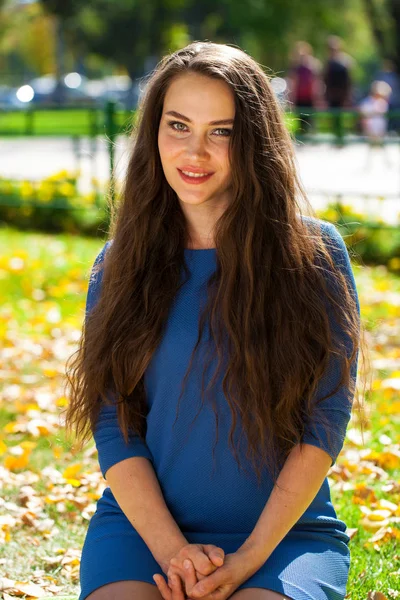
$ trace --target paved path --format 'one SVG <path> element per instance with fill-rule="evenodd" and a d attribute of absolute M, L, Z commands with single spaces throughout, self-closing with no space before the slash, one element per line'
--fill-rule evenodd
<path fill-rule="evenodd" d="M 378 149 L 371 150 L 364 144 L 355 143 L 338 150 L 328 144 L 308 145 L 296 144 L 296 153 L 300 177 L 314 207 L 319 208 L 325 205 L 335 195 L 342 193 L 344 202 L 352 204 L 358 210 L 364 210 L 366 206 L 370 212 L 377 214 L 389 222 L 400 222 L 400 145 L 394 144 L 387 145 L 384 150 Z M 37 137 L 25 138 L 0 139 L 0 177 L 37 180 L 65 169 L 69 171 L 80 168 L 82 173 L 79 185 L 82 192 L 91 190 L 91 177 L 95 177 L 101 182 L 106 182 L 109 172 L 109 162 L 106 143 L 100 136 L 94 142 L 86 138 L 82 138 L 80 149 L 76 154 L 71 138 L 60 138 Z M 116 173 L 119 178 L 123 177 L 127 164 L 129 139 L 122 135 L 116 142 Z M 380 201 L 378 197 L 385 197 L 385 201 Z"/>

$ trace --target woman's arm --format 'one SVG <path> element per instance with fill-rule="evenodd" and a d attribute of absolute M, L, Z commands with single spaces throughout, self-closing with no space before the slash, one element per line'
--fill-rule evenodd
<path fill-rule="evenodd" d="M 107 472 L 107 481 L 120 507 L 132 525 L 143 539 L 153 556 L 165 573 L 168 571 L 170 559 L 175 556 L 188 542 L 173 518 L 165 502 L 156 474 L 150 461 L 143 457 L 138 456 L 124 460 L 112 466 Z"/>
<path fill-rule="evenodd" d="M 332 457 L 323 450 L 307 444 L 296 445 L 289 455 L 279 475 L 277 481 L 252 533 L 243 545 L 239 548 L 238 552 L 246 551 L 254 565 L 261 567 L 284 537 L 300 518 L 318 493 L 330 467 Z"/>

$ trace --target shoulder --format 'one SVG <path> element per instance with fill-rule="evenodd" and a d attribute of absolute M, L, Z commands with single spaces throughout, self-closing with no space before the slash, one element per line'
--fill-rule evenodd
<path fill-rule="evenodd" d="M 89 281 L 87 299 L 86 310 L 86 314 L 88 314 L 93 306 L 96 304 L 100 296 L 101 285 L 102 281 L 103 273 L 103 265 L 106 254 L 108 250 L 112 244 L 113 240 L 110 240 L 105 243 L 103 247 L 97 255 L 91 270 Z"/>
<path fill-rule="evenodd" d="M 329 222 L 317 218 L 304 215 L 301 215 L 301 219 L 303 223 L 307 226 L 307 229 L 311 232 L 319 229 L 324 240 L 328 242 L 332 240 L 337 240 L 339 239 L 343 241 L 342 237 L 335 225 Z"/>
<path fill-rule="evenodd" d="M 357 288 L 349 253 L 348 249 L 342 236 L 339 232 L 336 226 L 331 223 L 318 219 L 307 217 L 302 217 L 309 227 L 320 227 L 321 232 L 324 243 L 332 259 L 334 264 L 345 277 L 349 291 L 354 296 L 357 306 L 358 314 L 360 310 Z M 329 284 L 332 282 L 332 270 L 324 259 L 322 265 L 325 277 Z M 336 278 L 332 283 L 336 286 Z"/>
<path fill-rule="evenodd" d="M 324 220 L 302 215 L 301 218 L 309 231 L 311 232 L 318 228 L 321 234 L 323 241 L 335 263 L 348 271 L 350 267 L 350 261 L 348 249 L 342 236 L 335 225 Z"/>
<path fill-rule="evenodd" d="M 97 281 L 103 269 L 103 264 L 106 254 L 108 250 L 111 246 L 114 240 L 110 240 L 105 243 L 103 247 L 97 255 L 93 264 L 90 277 L 90 283 Z"/>
<path fill-rule="evenodd" d="M 114 240 L 110 240 L 105 243 L 103 247 L 96 257 L 93 267 L 101 264 L 104 260 L 106 254 L 108 250 L 111 246 Z"/>

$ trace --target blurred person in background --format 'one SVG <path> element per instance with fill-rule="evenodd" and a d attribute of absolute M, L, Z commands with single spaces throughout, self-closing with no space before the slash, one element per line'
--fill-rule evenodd
<path fill-rule="evenodd" d="M 327 40 L 328 57 L 323 69 L 323 79 L 325 86 L 325 97 L 328 107 L 333 108 L 350 108 L 352 105 L 352 83 L 351 70 L 354 65 L 354 60 L 347 54 L 342 51 L 342 40 L 337 36 L 329 36 Z"/>
<path fill-rule="evenodd" d="M 354 60 L 347 54 L 342 51 L 342 40 L 337 36 L 333 35 L 328 37 L 327 42 L 328 57 L 323 69 L 322 75 L 325 86 L 325 98 L 327 107 L 333 111 L 332 127 L 340 146 L 342 146 L 343 131 L 343 127 L 341 115 L 341 110 L 345 108 L 351 108 L 353 103 L 352 98 L 353 87 L 352 83 L 351 70 L 354 65 Z"/>
<path fill-rule="evenodd" d="M 388 115 L 387 126 L 388 124 L 388 131 L 399 131 L 400 129 L 400 77 L 395 68 L 394 62 L 389 59 L 383 59 L 381 63 L 381 67 L 375 76 L 373 80 L 385 82 L 391 87 L 391 93 L 388 100 L 389 104 L 389 111 L 398 111 L 399 114 L 392 116 Z"/>
<path fill-rule="evenodd" d="M 385 150 L 384 139 L 388 129 L 388 122 L 387 113 L 389 109 L 389 99 L 393 90 L 390 85 L 383 81 L 374 81 L 371 85 L 369 95 L 361 101 L 358 107 L 361 117 L 362 134 L 366 136 L 368 143 L 368 147 L 367 160 L 365 164 L 365 170 L 369 167 L 372 150 L 376 148 L 384 150 L 383 154 L 387 165 L 392 166 Z"/>
<path fill-rule="evenodd" d="M 308 42 L 302 41 L 298 41 L 294 46 L 287 78 L 288 88 L 288 98 L 294 109 L 299 110 L 299 133 L 306 133 L 311 129 L 313 119 L 307 110 L 303 112 L 303 108 L 312 110 L 321 106 L 322 94 L 321 77 L 322 65 L 320 61 L 313 56 L 313 51 L 312 47 Z"/>

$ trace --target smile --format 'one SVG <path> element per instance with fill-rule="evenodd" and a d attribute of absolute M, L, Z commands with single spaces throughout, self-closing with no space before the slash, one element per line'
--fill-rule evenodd
<path fill-rule="evenodd" d="M 193 184 L 199 184 L 209 180 L 213 174 L 214 173 L 206 173 L 202 174 L 198 173 L 193 173 L 189 171 L 182 171 L 179 169 L 177 169 L 181 177 L 185 182 Z"/>

